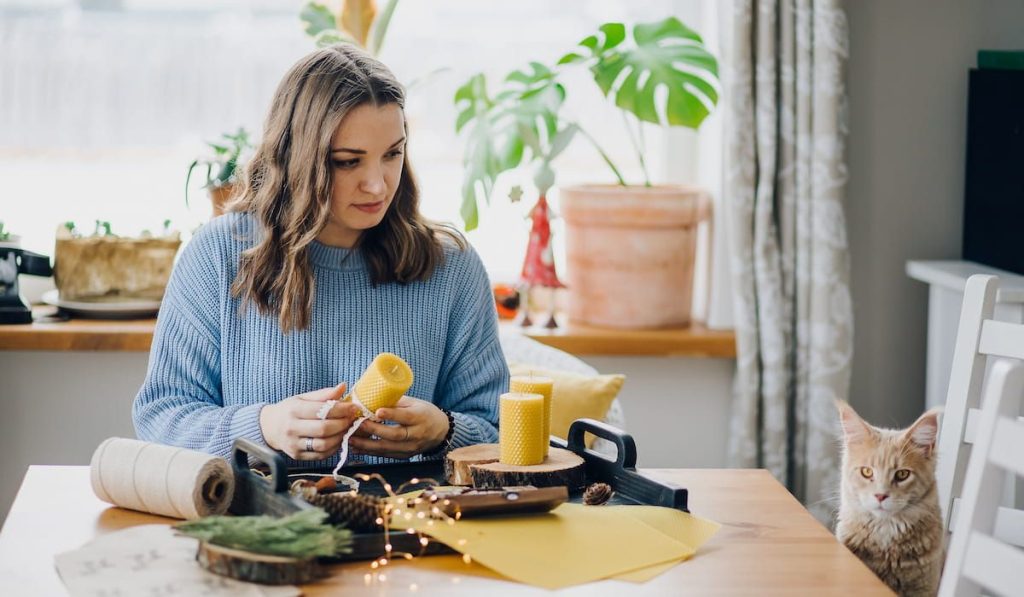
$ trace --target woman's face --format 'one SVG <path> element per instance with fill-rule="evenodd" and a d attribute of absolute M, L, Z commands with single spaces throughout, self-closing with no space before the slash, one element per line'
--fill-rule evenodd
<path fill-rule="evenodd" d="M 333 179 L 331 193 L 331 212 L 326 226 L 318 237 L 321 242 L 333 246 L 352 247 L 363 231 L 379 224 L 390 207 L 400 180 L 404 162 L 405 140 L 404 114 L 397 104 L 378 106 L 364 104 L 349 112 L 339 125 L 333 136 L 330 151 Z"/>

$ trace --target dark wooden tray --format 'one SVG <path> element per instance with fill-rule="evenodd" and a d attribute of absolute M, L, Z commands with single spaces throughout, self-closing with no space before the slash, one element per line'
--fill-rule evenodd
<path fill-rule="evenodd" d="M 552 437 L 551 445 L 573 451 L 584 459 L 586 467 L 586 483 L 603 482 L 609 484 L 615 492 L 609 504 L 662 506 L 687 511 L 687 489 L 641 476 L 635 469 L 637 453 L 635 442 L 629 434 L 602 422 L 590 419 L 579 419 L 571 425 L 567 441 Z M 235 473 L 236 489 L 230 512 L 237 515 L 262 514 L 284 516 L 313 506 L 289 493 L 289 473 L 282 455 L 243 438 L 235 439 L 232 465 Z M 432 478 L 443 483 L 443 466 L 440 460 L 343 467 L 340 472 L 345 475 L 379 473 L 395 488 L 414 478 Z M 353 553 L 336 558 L 339 560 L 368 560 L 384 555 L 385 538 L 383 533 L 358 533 L 353 536 Z M 419 537 L 401 532 L 391 532 L 390 540 L 396 552 L 420 553 Z M 612 442 L 617 446 L 617 457 L 613 459 L 585 447 L 584 438 L 588 432 Z M 361 482 L 360 492 L 384 496 L 386 492 L 378 482 Z M 250 458 L 267 466 L 271 476 L 270 481 L 253 472 L 250 467 Z M 452 553 L 451 548 L 432 540 L 424 553 Z M 582 493 L 570 494 L 570 502 L 581 502 Z M 295 473 L 325 473 L 330 471 L 301 470 Z"/>

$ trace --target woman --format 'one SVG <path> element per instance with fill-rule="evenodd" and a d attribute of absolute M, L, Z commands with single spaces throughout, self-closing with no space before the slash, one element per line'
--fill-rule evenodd
<path fill-rule="evenodd" d="M 418 212 L 418 192 L 405 152 L 404 90 L 385 66 L 349 44 L 316 50 L 292 67 L 276 91 L 265 126 L 263 141 L 247 169 L 244 192 L 226 215 L 205 224 L 184 250 L 169 281 L 156 327 L 147 377 L 134 403 L 133 416 L 139 438 L 228 456 L 234 439 L 242 436 L 287 454 L 297 464 L 322 468 L 336 463 L 342 438 L 358 415 L 353 403 L 337 403 L 322 421 L 317 415 L 326 400 L 340 399 L 379 352 L 393 352 L 409 362 L 416 381 L 396 407 L 375 413 L 385 424 L 365 420 L 349 446 L 364 461 L 439 455 L 446 449 L 496 440 L 498 395 L 508 384 L 508 371 L 498 342 L 496 316 L 487 275 L 478 257 L 455 230 L 426 221 Z"/>

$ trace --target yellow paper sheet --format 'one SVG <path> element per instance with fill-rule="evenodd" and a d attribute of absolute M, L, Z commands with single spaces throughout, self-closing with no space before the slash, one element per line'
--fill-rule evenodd
<path fill-rule="evenodd" d="M 695 549 L 679 539 L 680 535 L 694 525 L 677 516 L 661 513 L 622 513 L 618 507 L 588 507 L 575 504 L 564 504 L 552 512 L 541 515 L 460 520 L 454 525 L 436 523 L 429 527 L 424 520 L 402 521 L 462 552 L 481 564 L 509 578 L 532 585 L 553 589 L 589 582 L 626 573 L 639 574 L 642 570 L 658 564 L 676 563 L 692 555 Z M 646 509 L 651 507 L 630 506 L 626 509 Z M 397 520 L 395 528 L 405 528 Z"/>
<path fill-rule="evenodd" d="M 674 509 L 648 506 L 605 506 L 611 510 L 617 510 L 622 515 L 634 517 L 655 529 L 692 547 L 696 551 L 716 533 L 721 525 Z M 616 575 L 611 578 L 639 583 L 647 582 L 689 558 L 685 557 L 679 560 L 660 564 Z"/>

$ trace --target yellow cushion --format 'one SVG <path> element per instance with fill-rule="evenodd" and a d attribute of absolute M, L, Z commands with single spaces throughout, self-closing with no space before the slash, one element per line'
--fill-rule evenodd
<path fill-rule="evenodd" d="M 511 362 L 509 366 L 511 375 L 534 375 L 548 377 L 553 380 L 551 421 L 550 430 L 552 435 L 565 439 L 572 422 L 580 418 L 591 418 L 603 421 L 613 401 L 621 389 L 626 377 L 620 374 L 613 374 L 589 376 L 565 371 L 547 369 L 523 363 Z M 586 444 L 589 448 L 595 440 L 594 436 L 587 434 Z"/>

